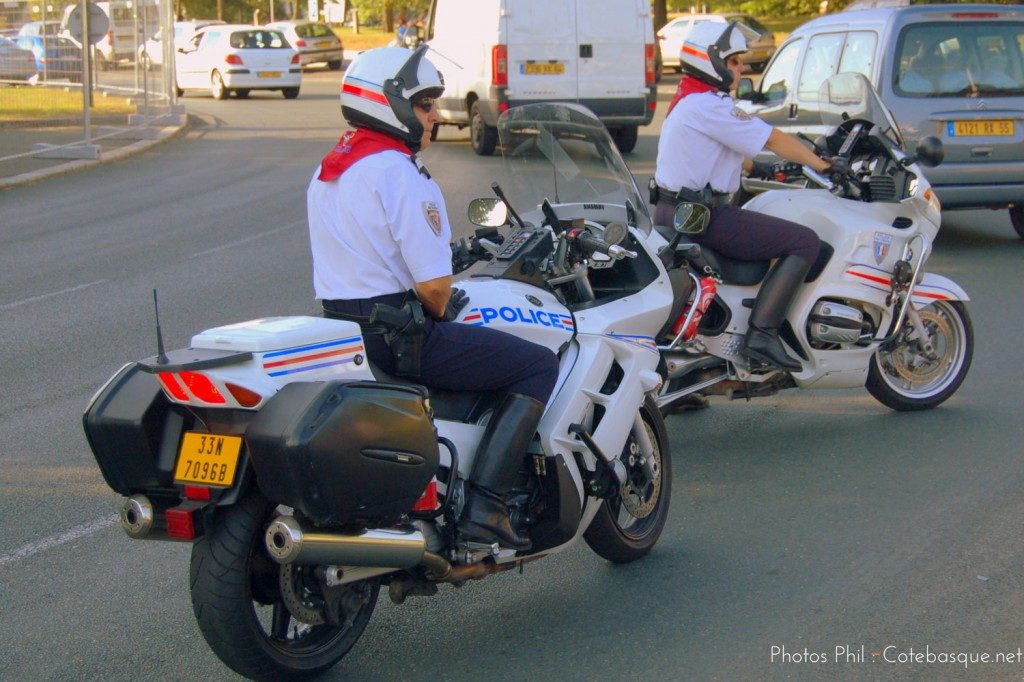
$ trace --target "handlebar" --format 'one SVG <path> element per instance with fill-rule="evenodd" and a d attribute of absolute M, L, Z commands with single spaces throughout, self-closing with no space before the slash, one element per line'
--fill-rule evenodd
<path fill-rule="evenodd" d="M 636 258 L 638 253 L 626 249 L 616 244 L 608 244 L 602 239 L 595 237 L 585 230 L 581 230 L 573 236 L 583 252 L 591 255 L 596 252 L 602 253 L 616 260 L 620 260 L 624 258 Z"/>

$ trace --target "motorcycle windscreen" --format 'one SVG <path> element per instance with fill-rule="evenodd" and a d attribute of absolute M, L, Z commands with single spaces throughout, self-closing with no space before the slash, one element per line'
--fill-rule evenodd
<path fill-rule="evenodd" d="M 497 125 L 508 181 L 501 184 L 513 206 L 526 207 L 538 206 L 545 198 L 553 204 L 604 204 L 628 206 L 619 219 L 649 234 L 652 221 L 635 181 L 622 159 L 605 126 L 590 110 L 580 105 L 559 103 L 538 103 L 513 108 L 500 115 Z"/>

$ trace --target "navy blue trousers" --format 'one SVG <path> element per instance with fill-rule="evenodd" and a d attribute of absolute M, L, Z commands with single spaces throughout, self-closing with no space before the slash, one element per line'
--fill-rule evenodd
<path fill-rule="evenodd" d="M 501 331 L 428 319 L 426 325 L 426 336 L 421 356 L 421 375 L 414 381 L 430 388 L 457 391 L 500 390 L 525 395 L 546 404 L 556 383 L 559 370 L 557 356 L 547 348 Z M 401 293 L 365 299 L 323 301 L 324 310 L 368 317 L 375 302 L 379 302 L 396 307 L 403 307 L 407 294 Z M 381 334 L 365 334 L 364 341 L 368 358 L 385 372 L 394 374 L 394 360 Z"/>
<path fill-rule="evenodd" d="M 787 220 L 730 205 L 712 208 L 710 222 L 704 234 L 691 237 L 694 241 L 730 258 L 747 261 L 768 260 L 795 254 L 809 263 L 815 263 L 820 246 L 818 235 L 808 228 Z M 666 201 L 658 201 L 655 212 L 655 224 L 672 226 L 676 205 Z"/>

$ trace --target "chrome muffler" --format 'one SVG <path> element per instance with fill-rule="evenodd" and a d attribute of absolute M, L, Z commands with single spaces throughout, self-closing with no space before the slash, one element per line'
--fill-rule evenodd
<path fill-rule="evenodd" d="M 304 530 L 296 519 L 290 516 L 280 516 L 270 524 L 265 534 L 265 545 L 272 559 L 279 563 L 320 564 L 369 567 L 409 568 L 422 562 L 427 548 L 426 539 L 421 532 L 413 528 L 371 529 L 353 535 Z"/>
<path fill-rule="evenodd" d="M 147 537 L 155 525 L 155 512 L 151 502 L 145 495 L 135 495 L 125 499 L 119 514 L 120 525 L 129 536 L 134 539 L 142 539 Z"/>

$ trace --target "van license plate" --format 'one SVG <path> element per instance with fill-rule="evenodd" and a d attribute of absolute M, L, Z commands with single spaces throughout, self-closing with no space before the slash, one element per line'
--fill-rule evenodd
<path fill-rule="evenodd" d="M 236 436 L 193 432 L 185 432 L 180 450 L 174 476 L 175 483 L 195 483 L 212 486 L 229 487 L 233 482 L 243 438 Z"/>
<path fill-rule="evenodd" d="M 257 75 L 261 78 L 281 78 L 281 71 L 259 71 Z"/>
<path fill-rule="evenodd" d="M 520 66 L 521 73 L 528 75 L 559 75 L 565 73 L 565 65 L 562 63 L 527 63 Z"/>
<path fill-rule="evenodd" d="M 947 130 L 950 137 L 982 136 L 1013 136 L 1015 129 L 1014 120 L 980 120 L 978 121 L 952 121 L 948 122 Z"/>

